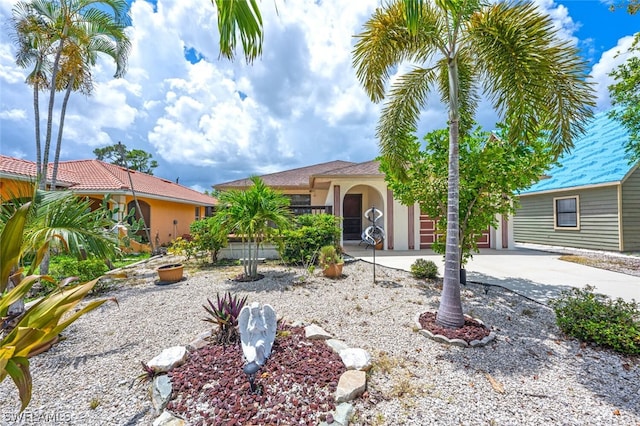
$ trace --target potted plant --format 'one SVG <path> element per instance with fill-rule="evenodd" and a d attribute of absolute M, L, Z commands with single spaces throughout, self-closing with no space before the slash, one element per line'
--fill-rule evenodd
<path fill-rule="evenodd" d="M 322 269 L 325 276 L 332 278 L 338 277 L 342 275 L 342 269 L 344 261 L 340 253 L 334 245 L 329 245 L 321 247 L 318 258 L 319 264 Z"/>

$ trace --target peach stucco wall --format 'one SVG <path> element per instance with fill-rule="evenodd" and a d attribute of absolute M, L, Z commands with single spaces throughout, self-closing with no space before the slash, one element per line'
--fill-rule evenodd
<path fill-rule="evenodd" d="M 8 199 L 12 198 L 12 196 L 24 197 L 31 196 L 33 192 L 34 183 L 23 181 L 19 181 L 0 178 L 0 202 L 3 202 Z"/>

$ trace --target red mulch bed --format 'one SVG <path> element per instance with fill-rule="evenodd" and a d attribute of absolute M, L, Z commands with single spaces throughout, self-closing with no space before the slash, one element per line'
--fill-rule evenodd
<path fill-rule="evenodd" d="M 446 337 L 449 339 L 461 339 L 469 343 L 474 340 L 481 340 L 490 334 L 490 330 L 485 326 L 476 320 L 466 317 L 464 324 L 461 328 L 455 329 L 442 327 L 436 323 L 436 317 L 437 313 L 431 312 L 425 312 L 420 315 L 419 322 L 423 329 L 428 330 L 435 335 L 441 335 Z"/>
<path fill-rule="evenodd" d="M 304 329 L 288 327 L 289 335 L 275 338 L 271 356 L 257 374 L 255 382 L 262 394 L 251 393 L 247 376 L 242 371 L 244 361 L 240 345 L 226 346 L 212 344 L 191 354 L 187 362 L 169 373 L 173 387 L 172 399 L 166 408 L 187 420 L 190 425 L 254 425 L 281 424 L 316 425 L 327 418 L 327 414 L 335 409 L 334 396 L 339 378 L 346 369 L 340 357 L 323 341 L 305 340 Z"/>

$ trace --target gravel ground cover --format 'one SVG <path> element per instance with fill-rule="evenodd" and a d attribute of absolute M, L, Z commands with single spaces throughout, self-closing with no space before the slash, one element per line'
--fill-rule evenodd
<path fill-rule="evenodd" d="M 241 283 L 231 280 L 241 272 L 237 266 L 202 270 L 187 269 L 187 279 L 171 285 L 156 286 L 155 268 L 161 263 L 173 263 L 176 259 L 162 258 L 129 269 L 128 276 L 110 296 L 116 296 L 118 304 L 108 303 L 78 320 L 65 332 L 63 340 L 47 352 L 32 359 L 33 400 L 22 416 L 18 415 L 18 393 L 9 378 L 0 384 L 0 424 L 149 425 L 154 421 L 147 387 L 135 381 L 142 372 L 140 361 L 148 361 L 166 347 L 187 344 L 208 327 L 202 305 L 217 292 L 230 291 L 254 301 L 272 304 L 280 318 L 317 324 L 351 346 L 369 350 L 374 361 L 366 394 L 355 402 L 355 425 L 471 425 L 486 424 L 509 425 L 640 425 L 640 361 L 565 338 L 557 327 L 552 309 L 499 287 L 491 287 L 486 294 L 483 286 L 470 284 L 462 289 L 464 312 L 481 320 L 498 335 L 495 341 L 482 348 L 464 348 L 439 344 L 417 333 L 414 319 L 418 313 L 437 310 L 440 292 L 436 283 L 413 279 L 408 273 L 377 266 L 374 284 L 371 264 L 358 261 L 345 265 L 342 279 L 330 280 L 318 275 L 307 275 L 303 269 L 264 264 L 258 269 L 266 278 L 255 282 Z"/>

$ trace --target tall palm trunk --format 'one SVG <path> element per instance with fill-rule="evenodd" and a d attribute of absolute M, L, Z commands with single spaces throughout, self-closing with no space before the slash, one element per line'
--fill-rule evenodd
<path fill-rule="evenodd" d="M 458 87 L 459 76 L 455 51 L 452 51 L 448 62 L 449 80 L 449 153 L 448 178 L 447 227 L 446 239 L 445 268 L 443 287 L 437 318 L 438 324 L 451 328 L 459 328 L 465 323 L 461 304 L 460 291 L 460 252 L 459 229 L 459 123 L 460 119 L 459 110 Z"/>
<path fill-rule="evenodd" d="M 68 84 L 66 90 L 61 109 L 59 126 L 58 131 L 54 161 L 52 176 L 51 186 L 54 191 L 55 189 L 59 160 L 61 148 L 62 139 L 64 123 L 68 101 L 72 90 L 73 85 L 75 81 L 75 76 L 72 75 Z"/>
<path fill-rule="evenodd" d="M 34 83 L 34 93 L 33 97 L 34 107 L 35 131 L 36 155 L 36 174 L 38 179 L 40 179 L 39 175 L 42 168 L 42 163 L 41 140 L 40 129 L 39 106 L 39 93 L 40 87 L 37 79 Z"/>
<path fill-rule="evenodd" d="M 56 85 L 56 80 L 59 69 L 60 56 L 61 58 L 64 43 L 64 39 L 61 39 L 56 55 L 53 66 L 51 78 L 51 86 L 49 98 L 47 124 L 45 143 L 43 153 L 41 177 L 39 185 L 41 190 L 46 188 L 46 179 L 48 167 L 49 155 L 51 140 L 52 127 L 53 111 L 55 99 Z M 66 35 L 66 29 L 62 32 Z"/>

